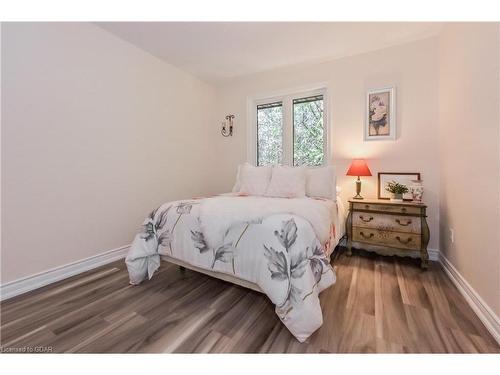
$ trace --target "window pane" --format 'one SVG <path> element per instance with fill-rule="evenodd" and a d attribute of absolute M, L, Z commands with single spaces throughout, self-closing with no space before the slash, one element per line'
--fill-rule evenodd
<path fill-rule="evenodd" d="M 304 165 L 315 166 L 322 165 L 324 160 L 324 134 L 323 111 L 323 95 L 293 100 L 294 144 L 293 143 L 294 154 L 294 166 Z"/>
<path fill-rule="evenodd" d="M 282 162 L 283 147 L 282 143 L 283 123 L 282 102 L 277 103 L 273 103 L 257 106 L 257 161 L 258 165 L 281 164 Z"/>

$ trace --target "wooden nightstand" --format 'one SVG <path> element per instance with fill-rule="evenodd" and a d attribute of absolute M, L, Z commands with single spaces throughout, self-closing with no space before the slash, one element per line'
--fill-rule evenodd
<path fill-rule="evenodd" d="M 352 254 L 352 247 L 378 253 L 382 255 L 391 255 L 417 257 L 421 258 L 421 268 L 428 268 L 428 256 L 427 247 L 429 240 L 429 229 L 426 219 L 426 205 L 410 202 L 392 202 L 388 200 L 369 199 L 359 200 L 351 199 L 349 203 L 349 212 L 346 223 L 348 256 Z"/>

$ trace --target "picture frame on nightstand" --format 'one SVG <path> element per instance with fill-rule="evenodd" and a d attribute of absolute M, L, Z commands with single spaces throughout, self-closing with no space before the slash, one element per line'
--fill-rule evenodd
<path fill-rule="evenodd" d="M 412 180 L 421 180 L 421 174 L 418 172 L 413 173 L 409 172 L 378 172 L 377 193 L 377 199 L 390 200 L 390 193 L 385 189 L 388 183 L 394 181 L 401 184 L 406 185 L 409 189 L 412 184 Z M 412 201 L 412 196 L 410 192 L 403 195 L 403 201 Z"/>

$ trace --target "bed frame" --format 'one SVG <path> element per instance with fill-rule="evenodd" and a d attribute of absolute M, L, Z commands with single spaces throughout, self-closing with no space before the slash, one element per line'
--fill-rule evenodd
<path fill-rule="evenodd" d="M 247 288 L 251 289 L 260 293 L 264 293 L 257 284 L 253 283 L 225 273 L 217 272 L 204 269 L 190 264 L 181 260 L 171 257 L 167 255 L 162 255 L 161 258 L 162 260 L 178 265 L 182 271 L 182 269 L 188 269 L 228 282 Z"/>

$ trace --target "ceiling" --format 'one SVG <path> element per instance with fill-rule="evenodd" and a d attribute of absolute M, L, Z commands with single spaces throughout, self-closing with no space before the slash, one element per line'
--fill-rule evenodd
<path fill-rule="evenodd" d="M 439 33 L 442 27 L 442 23 L 417 22 L 399 23 L 372 22 L 186 22 L 99 22 L 97 25 L 163 60 L 204 80 L 215 83 L 241 76 L 281 67 L 328 60 L 366 52 L 433 36 Z"/>

